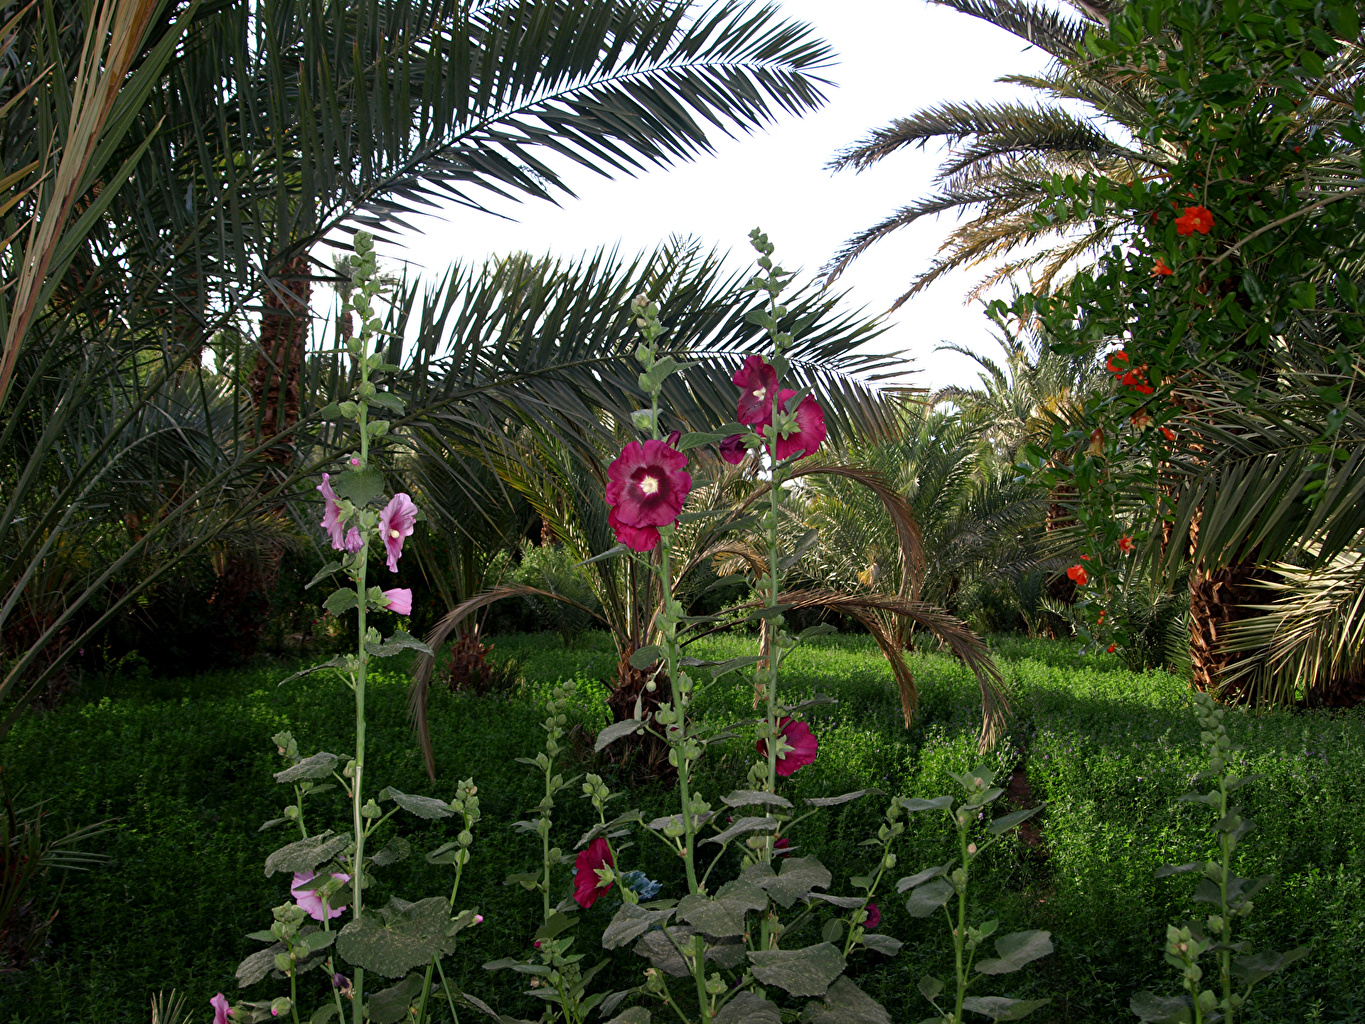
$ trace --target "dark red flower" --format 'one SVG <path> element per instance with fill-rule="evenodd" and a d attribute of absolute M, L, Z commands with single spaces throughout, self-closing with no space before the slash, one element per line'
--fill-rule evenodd
<path fill-rule="evenodd" d="M 786 852 L 778 853 L 778 851 L 786 851 L 790 845 L 789 839 L 786 836 L 777 838 L 774 843 L 773 856 L 789 857 L 789 853 Z"/>
<path fill-rule="evenodd" d="M 691 487 L 691 476 L 686 471 L 687 457 L 663 441 L 650 439 L 644 442 L 631 442 L 608 468 L 609 481 L 605 493 L 606 502 L 613 507 L 617 525 L 640 529 L 667 525 L 673 522 L 681 511 Z"/>
<path fill-rule="evenodd" d="M 803 458 L 815 453 L 825 439 L 827 432 L 824 420 L 823 408 L 812 396 L 806 396 L 796 408 L 797 431 L 786 438 L 779 438 L 776 443 L 776 456 L 779 461 L 801 451 L 805 452 L 799 457 Z M 796 394 L 791 390 L 783 390 L 779 396 L 780 408 L 786 412 L 786 402 Z"/>
<path fill-rule="evenodd" d="M 743 440 L 744 434 L 735 434 L 727 437 L 719 443 L 719 450 L 722 458 L 728 463 L 737 465 L 741 462 L 747 453 L 747 447 Z"/>
<path fill-rule="evenodd" d="M 1110 354 L 1105 365 L 1109 371 L 1114 374 L 1123 374 L 1126 370 L 1129 362 L 1129 358 L 1125 351 L 1119 350 Z"/>
<path fill-rule="evenodd" d="M 1177 233 L 1184 236 L 1197 232 L 1207 235 L 1213 226 L 1212 212 L 1200 205 L 1184 207 L 1184 214 L 1175 221 Z"/>
<path fill-rule="evenodd" d="M 586 909 L 592 906 L 595 901 L 612 887 L 612 881 L 603 881 L 597 874 L 599 868 L 615 865 L 607 839 L 599 837 L 578 854 L 575 863 L 576 870 L 574 899 L 581 906 Z"/>
<path fill-rule="evenodd" d="M 750 355 L 742 366 L 732 377 L 732 382 L 743 389 L 738 402 L 737 421 L 760 430 L 771 422 L 773 398 L 777 383 L 776 370 L 759 355 Z"/>
<path fill-rule="evenodd" d="M 879 909 L 875 903 L 870 902 L 865 905 L 865 909 L 868 915 L 867 920 L 863 923 L 863 927 L 868 930 L 875 929 L 880 922 L 881 917 Z"/>
<path fill-rule="evenodd" d="M 789 718 L 783 718 L 779 724 L 779 733 L 787 746 L 793 748 L 777 754 L 775 770 L 778 775 L 786 777 L 815 761 L 818 753 L 818 742 L 806 724 Z M 760 755 L 766 757 L 769 751 L 765 739 L 757 740 L 756 749 Z"/>
<path fill-rule="evenodd" d="M 1155 276 L 1169 276 L 1174 273 L 1172 269 L 1166 265 L 1163 258 L 1158 257 L 1151 273 Z"/>
<path fill-rule="evenodd" d="M 618 516 L 616 508 L 611 508 L 608 517 L 608 524 L 614 532 L 618 542 L 624 543 L 633 550 L 642 552 L 652 550 L 658 544 L 660 537 L 658 529 L 652 526 L 638 528 L 622 523 Z"/>
<path fill-rule="evenodd" d="M 1088 582 L 1088 573 L 1082 565 L 1078 564 L 1067 569 L 1066 575 L 1075 583 L 1080 586 L 1085 586 Z"/>
<path fill-rule="evenodd" d="M 1119 379 L 1119 383 L 1145 395 L 1153 394 L 1154 389 L 1140 373 L 1146 370 L 1145 364 L 1142 366 L 1127 372 Z"/>

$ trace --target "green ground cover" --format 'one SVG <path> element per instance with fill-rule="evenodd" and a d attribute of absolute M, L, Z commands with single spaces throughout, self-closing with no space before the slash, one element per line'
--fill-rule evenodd
<path fill-rule="evenodd" d="M 232 992 L 234 966 L 257 946 L 245 939 L 288 894 L 282 875 L 267 880 L 260 866 L 281 835 L 255 831 L 284 801 L 269 776 L 281 766 L 268 737 L 292 729 L 304 750 L 345 750 L 351 727 L 350 692 L 318 676 L 277 687 L 285 667 L 186 678 L 91 683 L 56 712 L 26 716 L 0 751 L 11 778 L 72 822 L 113 819 L 102 845 L 110 864 L 69 881 L 50 946 L 24 974 L 0 981 L 0 1021 L 13 1024 L 145 1022 L 148 993 L 177 986 L 201 1009 L 214 991 Z M 1211 847 L 1206 817 L 1175 800 L 1199 768 L 1198 732 L 1179 678 L 1126 672 L 1113 657 L 1078 661 L 1070 644 L 1002 638 L 994 646 L 1015 693 L 1017 716 L 1010 737 L 985 760 L 1003 773 L 1023 764 L 1035 798 L 1051 801 L 1036 846 L 1017 840 L 999 847 L 978 872 L 981 916 L 1000 916 L 1002 929 L 1052 929 L 1057 953 L 1011 978 L 1010 996 L 1053 996 L 1053 1005 L 1032 1019 L 1069 1024 L 1128 1021 L 1127 998 L 1138 987 L 1171 988 L 1159 945 L 1166 923 L 1191 912 L 1192 879 L 1152 879 L 1157 863 L 1196 859 Z M 1244 841 L 1244 874 L 1273 871 L 1279 878 L 1258 900 L 1249 935 L 1267 948 L 1312 947 L 1308 960 L 1267 983 L 1254 1004 L 1251 1022 L 1365 1022 L 1365 827 L 1358 810 L 1365 807 L 1365 714 L 1279 713 L 1260 716 L 1228 715 L 1247 767 L 1268 777 L 1245 792 L 1257 829 Z M 485 812 L 460 902 L 485 914 L 454 963 L 462 983 L 509 1014 L 536 1015 L 504 973 L 489 976 L 480 965 L 527 942 L 539 899 L 502 879 L 537 862 L 533 844 L 510 827 L 538 798 L 534 771 L 513 761 L 542 744 L 534 700 L 562 677 L 583 682 L 582 725 L 592 731 L 605 721 L 604 686 L 616 659 L 605 636 L 591 635 L 570 651 L 551 635 L 497 638 L 497 653 L 520 658 L 526 682 L 515 694 L 477 698 L 434 691 L 430 712 L 441 778 L 430 786 L 404 720 L 404 676 L 380 672 L 370 702 L 371 778 L 407 791 L 450 794 L 458 777 L 475 777 Z M 792 655 L 785 678 L 788 696 L 828 693 L 840 702 L 810 715 L 822 747 L 818 761 L 789 780 L 791 796 L 829 795 L 870 785 L 901 795 L 931 796 L 952 791 L 947 772 L 972 767 L 979 716 L 971 674 L 946 656 L 919 653 L 911 659 L 923 692 L 919 717 L 905 731 L 890 674 L 867 638 L 834 635 Z M 916 1022 L 929 1010 L 913 989 L 921 973 L 948 971 L 941 919 L 913 920 L 894 897 L 880 899 L 885 930 L 907 942 L 899 957 L 859 962 L 850 972 L 901 1021 Z M 841 806 L 800 825 L 792 841 L 825 861 L 838 880 L 867 869 L 859 842 L 875 830 L 880 800 Z M 416 857 L 384 871 L 376 898 L 426 896 L 446 888 L 449 877 Z M 948 833 L 939 822 L 916 818 L 899 855 L 905 873 L 947 859 Z M 707 753 L 700 785 L 712 799 L 742 781 L 750 750 L 737 740 Z M 750 711 L 751 692 L 744 683 L 723 681 L 699 697 L 698 714 L 725 719 Z M 645 837 L 622 860 L 670 886 L 681 872 L 662 846 Z M 590 818 L 586 804 L 570 796 L 559 815 L 559 841 L 571 846 Z M 420 829 L 410 817 L 400 826 L 419 852 L 451 839 L 447 822 Z M 602 985 L 632 984 L 643 961 L 621 952 Z M 648 816 L 669 807 L 670 793 L 644 785 L 630 794 Z M 705 640 L 709 658 L 744 654 L 752 638 L 724 637 Z M 608 897 L 586 914 L 590 931 L 611 917 Z M 342 797 L 331 794 L 317 804 L 343 818 Z M 586 752 L 573 770 L 596 770 Z"/>

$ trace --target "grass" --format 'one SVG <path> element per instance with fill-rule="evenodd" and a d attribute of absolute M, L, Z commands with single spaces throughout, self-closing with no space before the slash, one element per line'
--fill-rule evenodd
<path fill-rule="evenodd" d="M 68 881 L 50 946 L 24 974 L 0 982 L 0 1023 L 146 1022 L 149 993 L 174 986 L 185 992 L 202 1022 L 214 991 L 235 995 L 234 967 L 258 946 L 242 936 L 269 923 L 269 908 L 289 898 L 283 876 L 264 877 L 263 857 L 288 837 L 255 829 L 285 802 L 270 776 L 282 766 L 268 738 L 279 729 L 292 729 L 304 751 L 347 749 L 352 700 L 342 684 L 317 676 L 277 687 L 287 667 L 168 680 L 119 680 L 92 686 L 55 712 L 26 716 L 0 750 L 9 778 L 73 823 L 112 819 L 101 845 L 109 864 Z M 1174 989 L 1159 947 L 1166 923 L 1194 913 L 1191 878 L 1153 879 L 1155 865 L 1202 857 L 1212 846 L 1206 811 L 1175 802 L 1199 767 L 1198 734 L 1181 679 L 1128 672 L 1111 656 L 1079 661 L 1069 644 L 1002 638 L 995 645 L 1019 712 L 1008 740 L 984 760 L 1003 774 L 1023 763 L 1035 796 L 1050 801 L 1037 849 L 1012 840 L 987 859 L 979 876 L 977 918 L 1000 917 L 1002 930 L 1039 927 L 1053 930 L 1056 953 L 987 992 L 1054 998 L 1033 1020 L 1069 1024 L 1131 1020 L 1126 1000 L 1138 988 Z M 1257 827 L 1244 842 L 1243 874 L 1274 873 L 1278 879 L 1259 897 L 1247 933 L 1262 949 L 1310 945 L 1310 958 L 1257 990 L 1250 1022 L 1365 1022 L 1358 966 L 1365 961 L 1365 778 L 1365 715 L 1232 713 L 1229 723 L 1247 770 L 1267 777 L 1242 792 Z M 369 774 L 375 785 L 449 796 L 458 777 L 475 777 L 485 810 L 460 902 L 486 915 L 451 964 L 461 983 L 514 1017 L 538 1015 L 505 972 L 490 976 L 480 964 L 525 948 L 538 897 L 502 883 L 507 874 L 535 867 L 535 843 L 511 828 L 537 800 L 535 771 L 514 761 L 542 746 L 537 702 L 558 679 L 580 679 L 585 700 L 577 718 L 590 731 L 606 721 L 604 684 L 617 662 L 605 636 L 593 635 L 566 651 L 556 636 L 498 637 L 497 654 L 519 657 L 527 681 L 519 693 L 478 699 L 435 690 L 431 710 L 440 778 L 429 784 L 404 721 L 404 675 L 381 671 L 372 682 Z M 809 713 L 822 747 L 818 762 L 788 780 L 790 797 L 829 795 L 871 786 L 899 795 L 935 796 L 955 789 L 947 774 L 974 766 L 979 713 L 971 674 L 945 655 L 915 654 L 911 662 L 923 692 L 918 717 L 906 731 L 890 674 L 866 637 L 832 636 L 794 653 L 785 678 L 787 696 L 831 695 L 839 701 Z M 913 989 L 920 974 L 949 971 L 942 919 L 912 920 L 894 894 L 886 894 L 881 928 L 907 942 L 898 958 L 856 961 L 850 972 L 901 1021 L 918 1021 L 930 1010 Z M 801 824 L 792 840 L 830 866 L 837 891 L 869 867 L 859 842 L 874 833 L 884 801 L 874 797 L 831 809 Z M 382 871 L 372 900 L 425 896 L 448 889 L 449 874 L 415 857 Z M 699 783 L 711 801 L 743 781 L 753 743 L 737 739 L 709 748 Z M 899 851 L 899 874 L 948 859 L 946 823 L 917 817 Z M 733 675 L 702 692 L 695 707 L 704 721 L 716 723 L 751 714 L 751 691 Z M 674 887 L 681 870 L 660 843 L 644 836 L 621 859 Z M 589 810 L 571 789 L 557 810 L 557 841 L 570 848 L 589 822 Z M 400 828 L 420 854 L 453 837 L 450 824 L 405 819 Z M 598 982 L 609 989 L 633 985 L 644 962 L 623 950 Z M 649 817 L 671 809 L 670 793 L 646 785 L 628 796 Z M 698 653 L 718 659 L 749 652 L 751 637 L 714 637 Z M 336 793 L 317 799 L 319 825 L 345 818 Z M 614 912 L 607 897 L 584 916 L 587 937 Z M 584 753 L 566 774 L 597 770 Z M 266 981 L 247 994 L 254 999 L 277 994 Z"/>

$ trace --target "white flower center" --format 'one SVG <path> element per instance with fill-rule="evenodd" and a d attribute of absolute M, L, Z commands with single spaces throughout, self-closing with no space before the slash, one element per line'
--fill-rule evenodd
<path fill-rule="evenodd" d="M 659 490 L 659 482 L 655 477 L 646 475 L 641 480 L 639 484 L 641 490 L 644 494 L 649 495 L 656 494 Z"/>
<path fill-rule="evenodd" d="M 761 387 L 754 390 L 754 398 L 758 401 L 763 401 L 767 395 L 767 391 L 766 387 Z"/>
<path fill-rule="evenodd" d="M 400 538 L 400 531 L 396 529 L 391 529 L 389 532 L 390 537 L 394 539 Z"/>

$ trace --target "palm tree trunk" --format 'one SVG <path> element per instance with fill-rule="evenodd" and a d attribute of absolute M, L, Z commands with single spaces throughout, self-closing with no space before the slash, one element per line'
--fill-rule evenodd
<path fill-rule="evenodd" d="M 1247 655 L 1223 651 L 1222 641 L 1230 624 L 1254 616 L 1252 605 L 1265 602 L 1265 593 L 1255 585 L 1266 573 L 1251 560 L 1218 570 L 1192 572 L 1190 579 L 1190 649 L 1193 671 L 1192 684 L 1201 691 L 1219 692 L 1223 672 Z M 1239 679 L 1218 694 L 1222 700 L 1236 702 L 1242 695 L 1245 683 Z"/>
<path fill-rule="evenodd" d="M 293 426 L 299 418 L 299 390 L 303 350 L 306 343 L 312 285 L 309 258 L 302 254 L 286 264 L 282 278 L 283 286 L 279 291 L 269 290 L 265 296 L 256 363 L 249 381 L 250 392 L 257 411 L 260 438 L 268 439 Z M 287 463 L 292 457 L 293 443 L 283 443 L 271 455 L 272 462 Z"/>

